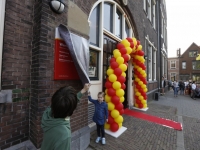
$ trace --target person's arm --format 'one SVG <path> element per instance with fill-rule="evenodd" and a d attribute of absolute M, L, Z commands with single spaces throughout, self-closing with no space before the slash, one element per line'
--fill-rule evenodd
<path fill-rule="evenodd" d="M 78 100 L 80 100 L 84 93 L 85 93 L 89 90 L 90 86 L 90 83 L 86 83 L 81 91 L 78 92 L 77 95 Z"/>
<path fill-rule="evenodd" d="M 105 108 L 106 121 L 107 123 L 108 121 L 108 109 L 107 102 Z"/>
<path fill-rule="evenodd" d="M 88 91 L 88 100 L 93 103 L 97 102 L 95 101 L 97 100 L 94 100 L 91 98 L 90 91 Z"/>

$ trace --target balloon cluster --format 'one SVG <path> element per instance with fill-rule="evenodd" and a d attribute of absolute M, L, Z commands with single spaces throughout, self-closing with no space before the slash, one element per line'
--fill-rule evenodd
<path fill-rule="evenodd" d="M 146 66 L 144 64 L 145 61 L 144 56 L 144 52 L 142 50 L 142 46 L 140 45 L 140 41 L 137 41 L 137 46 L 135 50 L 131 53 L 132 61 L 132 63 L 134 67 L 134 79 L 135 77 L 134 84 L 134 90 L 135 96 L 134 94 L 135 101 L 134 106 L 138 108 L 146 108 L 147 106 L 147 94 L 146 96 L 147 89 L 146 85 L 147 83 L 146 78 L 146 74 L 145 69 L 146 71 Z"/>
<path fill-rule="evenodd" d="M 110 60 L 110 66 L 107 71 L 107 76 L 108 76 L 107 80 L 105 84 L 106 89 L 105 94 L 106 92 L 105 99 L 106 103 L 107 101 L 108 107 L 109 115 L 107 124 L 106 122 L 105 125 L 105 129 L 109 129 L 113 132 L 116 132 L 122 125 L 123 119 L 122 115 L 124 112 L 123 104 L 124 100 L 124 90 L 127 86 L 124 84 L 126 80 L 126 76 L 125 72 L 127 69 L 128 64 L 126 63 L 131 59 L 130 54 L 138 48 L 137 44 L 137 40 L 134 38 L 126 38 L 119 43 L 118 42 L 117 47 L 118 48 L 113 51 L 113 56 Z"/>

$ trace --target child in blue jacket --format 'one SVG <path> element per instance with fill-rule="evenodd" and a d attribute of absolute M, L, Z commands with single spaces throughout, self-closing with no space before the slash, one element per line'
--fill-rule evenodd
<path fill-rule="evenodd" d="M 90 95 L 90 92 L 88 92 L 88 97 L 89 101 L 93 103 L 95 106 L 95 110 L 93 118 L 93 120 L 96 124 L 97 128 L 97 134 L 98 136 L 96 140 L 96 143 L 99 143 L 100 139 L 102 142 L 102 144 L 106 144 L 105 135 L 104 125 L 106 120 L 108 123 L 108 107 L 106 102 L 104 102 L 104 94 L 103 92 L 99 92 L 97 96 L 98 96 L 98 99 L 97 100 L 93 100 Z"/>

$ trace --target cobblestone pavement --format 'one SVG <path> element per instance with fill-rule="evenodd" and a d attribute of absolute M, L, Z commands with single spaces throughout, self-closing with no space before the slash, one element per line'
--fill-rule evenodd
<path fill-rule="evenodd" d="M 148 103 L 148 109 L 145 113 L 156 116 L 176 121 L 180 120 L 177 118 L 182 118 L 183 131 L 179 131 L 150 122 L 139 119 L 125 115 L 123 115 L 124 119 L 123 126 L 128 128 L 125 132 L 117 138 L 111 136 L 106 134 L 106 145 L 102 145 L 101 143 L 95 143 L 96 135 L 96 131 L 91 133 L 91 141 L 89 146 L 87 150 L 200 150 L 200 97 L 195 100 L 191 99 L 188 95 L 180 95 L 177 97 L 173 97 L 173 91 L 168 91 L 164 96 L 160 96 L 159 101 L 152 101 Z M 183 139 L 181 141 L 181 134 Z"/>

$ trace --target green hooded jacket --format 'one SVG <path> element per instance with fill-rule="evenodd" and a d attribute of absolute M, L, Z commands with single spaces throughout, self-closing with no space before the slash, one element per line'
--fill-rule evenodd
<path fill-rule="evenodd" d="M 69 117 L 65 118 L 53 118 L 51 114 L 51 109 L 49 106 L 44 112 L 42 118 L 42 122 L 41 126 L 44 132 L 43 140 L 41 148 L 41 150 L 70 150 L 71 146 L 71 132 L 70 123 L 70 119 Z M 82 93 L 79 92 L 77 95 L 78 101 L 82 97 Z"/>

